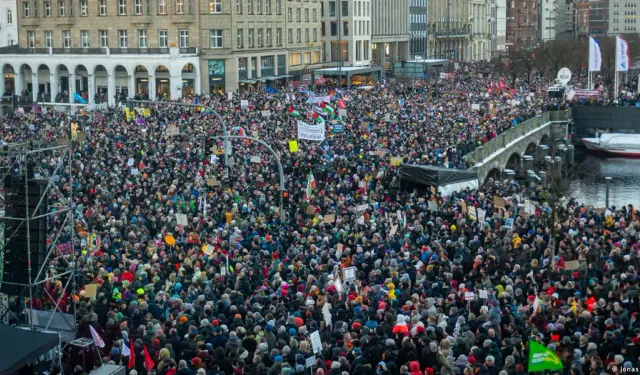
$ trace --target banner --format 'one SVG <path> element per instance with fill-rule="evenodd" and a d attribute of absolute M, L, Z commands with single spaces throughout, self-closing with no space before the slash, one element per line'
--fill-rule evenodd
<path fill-rule="evenodd" d="M 530 339 L 529 344 L 529 360 L 528 373 L 547 370 L 559 370 L 563 369 L 563 365 L 559 357 L 553 351 L 538 343 Z"/>
<path fill-rule="evenodd" d="M 589 64 L 588 71 L 601 71 L 602 56 L 601 55 L 600 45 L 598 41 L 593 37 L 589 37 Z"/>
<path fill-rule="evenodd" d="M 629 46 L 627 41 L 620 36 L 616 36 L 616 67 L 615 72 L 626 72 L 628 71 L 631 59 L 630 60 Z"/>
<path fill-rule="evenodd" d="M 574 89 L 573 91 L 574 93 L 573 97 L 580 99 L 584 98 L 586 99 L 594 97 L 595 98 L 599 97 L 600 93 L 599 90 L 578 89 Z"/>
<path fill-rule="evenodd" d="M 298 130 L 298 139 L 301 139 L 315 141 L 321 141 L 325 140 L 325 127 L 322 125 L 310 125 L 300 121 L 297 122 Z"/>

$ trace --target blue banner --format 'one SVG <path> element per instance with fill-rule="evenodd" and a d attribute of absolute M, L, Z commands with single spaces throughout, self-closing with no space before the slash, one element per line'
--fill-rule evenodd
<path fill-rule="evenodd" d="M 333 125 L 333 132 L 336 133 L 340 132 L 344 132 L 344 125 L 342 124 L 337 124 Z"/>
<path fill-rule="evenodd" d="M 74 101 L 81 104 L 87 104 L 87 101 L 83 98 L 76 92 L 74 92 Z"/>

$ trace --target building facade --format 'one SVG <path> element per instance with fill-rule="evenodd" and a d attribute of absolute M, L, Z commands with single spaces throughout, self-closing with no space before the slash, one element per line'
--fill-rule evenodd
<path fill-rule="evenodd" d="M 18 17 L 16 4 L 16 0 L 0 0 L 0 47 L 10 46 L 18 43 Z"/>
<path fill-rule="evenodd" d="M 468 59 L 473 61 L 484 60 L 488 60 L 491 58 L 492 42 L 492 11 L 493 5 L 491 0 L 470 0 L 469 5 L 469 20 L 471 27 L 468 51 L 470 52 Z"/>
<path fill-rule="evenodd" d="M 608 30 L 609 26 L 608 24 L 609 16 L 609 0 L 592 0 L 588 2 L 589 8 L 589 35 L 603 36 L 607 35 Z"/>
<path fill-rule="evenodd" d="M 468 60 L 468 49 L 470 37 L 469 8 L 469 0 L 432 0 L 429 4 L 428 21 L 429 19 L 429 49 L 430 57 L 441 58 L 445 58 L 458 61 L 464 61 Z"/>
<path fill-rule="evenodd" d="M 334 65 L 351 66 L 369 66 L 372 58 L 371 47 L 371 0 L 350 1 L 344 0 L 324 0 L 322 4 L 322 51 L 325 62 L 330 62 Z"/>
<path fill-rule="evenodd" d="M 589 32 L 589 4 L 587 0 L 577 0 L 575 4 L 575 12 L 576 14 L 575 19 L 575 23 L 576 33 L 579 35 L 587 35 Z"/>
<path fill-rule="evenodd" d="M 506 45 L 508 49 L 528 49 L 533 48 L 537 45 L 538 33 L 538 0 L 507 0 Z"/>
<path fill-rule="evenodd" d="M 410 22 L 409 26 L 410 32 L 410 50 L 409 52 L 411 60 L 416 59 L 422 59 L 428 56 L 428 21 L 428 0 L 408 0 L 410 3 L 409 9 L 410 17 Z"/>
<path fill-rule="evenodd" d="M 492 58 L 506 52 L 506 36 L 507 14 L 506 3 L 507 5 L 507 0 L 492 0 L 492 15 L 491 19 L 492 27 Z"/>
<path fill-rule="evenodd" d="M 610 0 L 609 4 L 608 31 L 609 35 L 621 34 L 636 33 L 640 32 L 640 0 Z"/>
<path fill-rule="evenodd" d="M 8 47 L 1 51 L 5 76 L 13 74 L 13 81 L 3 83 L 18 94 L 29 93 L 35 100 L 42 97 L 54 100 L 60 96 L 72 100 L 76 91 L 90 102 L 107 101 L 112 105 L 118 98 L 138 95 L 152 99 L 163 96 L 173 99 L 193 94 L 231 92 L 240 89 L 259 89 L 285 82 L 289 71 L 308 62 L 320 61 L 320 0 L 310 0 L 303 3 L 280 0 L 87 0 L 30 1 L 19 1 L 19 48 Z"/>
<path fill-rule="evenodd" d="M 371 18 L 372 26 L 372 32 L 371 37 L 373 58 L 375 65 L 383 67 L 383 72 L 388 64 L 409 60 L 410 38 L 409 22 L 410 18 L 409 1 L 387 0 L 372 0 L 372 14 Z"/>
<path fill-rule="evenodd" d="M 539 13 L 538 40 L 542 42 L 551 41 L 556 39 L 557 24 L 558 16 L 558 0 L 540 0 Z M 562 18 L 564 21 L 564 8 L 562 11 Z"/>

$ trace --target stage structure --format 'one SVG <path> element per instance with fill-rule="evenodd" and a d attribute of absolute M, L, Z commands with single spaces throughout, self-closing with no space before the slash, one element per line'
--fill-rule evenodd
<path fill-rule="evenodd" d="M 0 200 L 4 205 L 0 210 L 0 220 L 4 229 L 2 236 L 2 278 L 0 282 L 0 322 L 9 322 L 27 329 L 39 331 L 58 332 L 63 343 L 74 340 L 76 329 L 74 296 L 77 292 L 76 257 L 74 249 L 75 229 L 73 218 L 73 183 L 70 179 L 72 168 L 73 143 L 65 139 L 54 142 L 31 142 L 5 145 L 0 148 Z M 60 305 L 63 298 L 67 303 L 69 313 L 62 311 Z M 42 310 L 47 304 L 53 307 Z"/>

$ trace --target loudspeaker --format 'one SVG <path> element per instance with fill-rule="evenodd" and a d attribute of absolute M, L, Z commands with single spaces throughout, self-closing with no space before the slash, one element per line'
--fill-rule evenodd
<path fill-rule="evenodd" d="M 3 272 L 3 280 L 14 283 L 29 285 L 29 264 L 31 264 L 31 280 L 35 279 L 46 256 L 46 221 L 45 217 L 29 220 L 27 230 L 27 213 L 32 217 L 47 214 L 47 197 L 43 199 L 37 212 L 36 208 L 46 190 L 46 181 L 31 179 L 26 181 L 26 190 L 24 176 L 6 177 L 5 182 L 5 209 L 7 217 L 24 218 L 24 220 L 4 219 L 4 236 L 5 240 Z M 20 286 L 7 284 L 3 282 L 0 286 L 0 292 L 14 296 L 22 294 L 28 295 L 28 289 Z M 35 293 L 40 293 L 43 284 L 38 284 L 35 289 Z M 29 249 L 31 254 L 29 260 Z"/>

